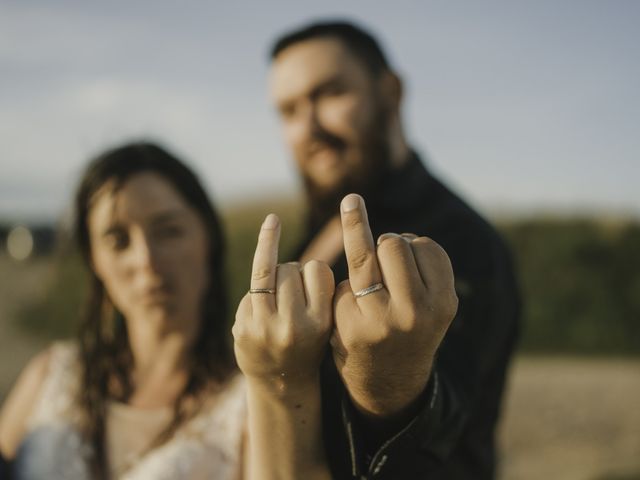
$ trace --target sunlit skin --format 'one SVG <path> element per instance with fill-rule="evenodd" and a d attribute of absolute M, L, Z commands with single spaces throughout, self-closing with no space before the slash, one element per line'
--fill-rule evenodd
<path fill-rule="evenodd" d="M 114 192 L 113 184 L 108 183 L 96 194 L 88 219 L 93 267 L 96 274 L 102 281 L 114 304 L 130 322 L 163 322 L 167 329 L 178 323 L 193 323 L 199 321 L 199 304 L 208 282 L 207 259 L 207 237 L 204 226 L 198 215 L 163 177 L 154 173 L 142 173 L 132 177 Z"/>
<path fill-rule="evenodd" d="M 113 183 L 108 183 L 95 195 L 88 219 L 93 270 L 104 285 L 110 299 L 125 318 L 135 361 L 134 380 L 150 387 L 137 389 L 129 403 L 150 406 L 171 401 L 171 392 L 179 390 L 186 377 L 185 365 L 187 354 L 198 332 L 202 300 L 208 286 L 208 245 L 207 232 L 199 216 L 163 176 L 151 172 L 135 174 L 115 191 Z M 175 382 L 174 388 L 164 389 L 161 384 L 168 381 Z M 170 390 L 165 396 L 159 390 Z"/>
<path fill-rule="evenodd" d="M 326 190 L 333 190 L 348 176 L 354 178 L 365 173 L 371 161 L 367 156 L 373 134 L 381 133 L 386 138 L 377 140 L 386 141 L 392 149 L 392 157 L 401 158 L 407 152 L 399 128 L 398 109 L 400 90 L 398 79 L 390 71 L 375 79 L 362 63 L 335 38 L 320 38 L 301 42 L 288 47 L 279 54 L 273 62 L 270 74 L 270 85 L 271 97 L 280 117 L 285 141 L 292 152 L 299 169 L 316 187 Z M 390 124 L 387 132 L 374 132 L 376 115 L 386 114 Z"/>

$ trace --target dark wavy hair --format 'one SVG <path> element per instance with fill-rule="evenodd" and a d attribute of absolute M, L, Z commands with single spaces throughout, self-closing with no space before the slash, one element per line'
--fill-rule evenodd
<path fill-rule="evenodd" d="M 93 159 L 84 174 L 75 197 L 75 232 L 76 240 L 90 273 L 90 286 L 82 318 L 79 336 L 80 357 L 82 372 L 80 395 L 80 403 L 86 415 L 86 434 L 93 446 L 92 466 L 96 477 L 104 478 L 106 474 L 105 423 L 107 401 L 111 399 L 126 401 L 133 391 L 131 377 L 133 361 L 125 322 L 110 300 L 104 286 L 91 267 L 91 244 L 88 229 L 88 219 L 96 193 L 108 182 L 117 190 L 132 176 L 144 172 L 152 172 L 160 175 L 169 182 L 191 207 L 198 213 L 206 228 L 209 240 L 209 290 L 203 298 L 202 318 L 199 334 L 191 352 L 189 378 L 184 390 L 175 401 L 173 421 L 155 441 L 150 449 L 165 442 L 189 415 L 185 400 L 195 398 L 209 386 L 222 384 L 235 369 L 227 321 L 228 304 L 224 270 L 225 243 L 220 219 L 195 174 L 178 159 L 160 146 L 147 142 L 126 144 L 109 150 Z"/>

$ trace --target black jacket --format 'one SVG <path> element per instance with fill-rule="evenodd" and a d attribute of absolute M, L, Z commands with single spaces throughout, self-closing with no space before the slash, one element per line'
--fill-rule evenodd
<path fill-rule="evenodd" d="M 381 445 L 368 445 L 369 432 L 351 406 L 330 355 L 326 355 L 322 373 L 322 387 L 325 449 L 335 479 L 369 478 L 382 480 L 421 479 L 493 479 L 495 469 L 495 429 L 499 414 L 506 370 L 517 338 L 520 304 L 517 286 L 509 253 L 496 231 L 472 209 L 426 170 L 415 153 L 405 166 L 386 175 L 375 195 L 366 195 L 365 200 L 374 239 L 384 232 L 411 233 L 432 238 L 444 248 L 452 262 L 459 301 L 459 310 L 439 350 L 430 380 L 421 400 L 422 410 L 408 425 Z M 348 277 L 345 255 L 333 267 L 336 283 Z M 306 247 L 321 226 L 310 227 L 299 251 Z"/>
<path fill-rule="evenodd" d="M 9 464 L 3 457 L 1 453 L 0 454 L 0 480 L 8 480 L 10 477 L 10 468 Z"/>

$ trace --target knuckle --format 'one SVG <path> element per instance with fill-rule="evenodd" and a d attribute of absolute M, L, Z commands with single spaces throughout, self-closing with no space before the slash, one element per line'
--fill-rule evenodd
<path fill-rule="evenodd" d="M 283 277 L 289 277 L 293 275 L 299 275 L 300 272 L 299 263 L 295 262 L 288 263 L 277 265 L 277 272 L 278 276 Z"/>
<path fill-rule="evenodd" d="M 244 322 L 238 319 L 232 327 L 231 332 L 235 342 L 238 343 L 242 343 L 246 341 L 250 336 L 250 331 Z"/>
<path fill-rule="evenodd" d="M 314 259 L 315 260 L 310 260 L 306 262 L 302 268 L 303 273 L 306 275 L 316 275 L 323 270 L 324 262 L 319 261 Z"/>
<path fill-rule="evenodd" d="M 418 237 L 416 234 L 408 232 L 404 232 L 400 235 L 406 239 L 411 240 L 417 239 Z"/>
<path fill-rule="evenodd" d="M 448 289 L 440 293 L 436 304 L 437 306 L 437 312 L 442 319 L 448 321 L 455 316 L 457 312 L 459 303 L 458 297 L 453 289 Z"/>
<path fill-rule="evenodd" d="M 435 254 L 442 258 L 447 260 L 448 262 L 448 255 L 444 249 L 440 244 L 435 241 L 429 238 L 429 242 L 427 244 L 429 249 Z"/>
<path fill-rule="evenodd" d="M 319 260 L 313 259 L 305 263 L 305 268 L 308 268 L 315 271 L 322 271 L 330 268 L 329 267 L 325 262 Z"/>
<path fill-rule="evenodd" d="M 239 322 L 237 320 L 233 325 L 231 331 L 233 338 L 237 340 L 243 335 L 243 330 Z"/>
<path fill-rule="evenodd" d="M 384 255 L 397 255 L 401 254 L 404 255 L 408 250 L 410 248 L 407 242 L 401 237 L 396 236 L 387 239 L 378 246 L 378 252 Z"/>
<path fill-rule="evenodd" d="M 369 264 L 370 258 L 370 254 L 366 249 L 362 248 L 356 248 L 351 251 L 350 258 L 350 264 L 353 268 L 358 269 L 363 268 Z"/>
<path fill-rule="evenodd" d="M 386 343 L 395 336 L 394 332 L 398 327 L 392 327 L 391 323 L 385 322 L 380 322 L 375 328 L 371 328 L 366 338 L 362 338 L 360 342 L 368 347 L 373 346 L 378 346 Z"/>
<path fill-rule="evenodd" d="M 252 273 L 252 280 L 259 281 L 267 279 L 271 276 L 272 272 L 272 269 L 265 267 L 261 267 L 263 268 L 258 268 L 253 270 Z"/>
<path fill-rule="evenodd" d="M 387 344 L 395 338 L 399 329 L 396 325 L 392 326 L 390 322 L 378 322 L 375 324 L 369 324 L 364 328 L 355 328 L 351 325 L 343 327 L 340 331 L 343 346 L 346 352 L 363 352 L 375 350 L 383 345 Z"/>
<path fill-rule="evenodd" d="M 316 260 L 311 260 L 305 264 L 302 271 L 304 277 L 307 278 L 312 277 L 320 281 L 322 285 L 328 285 L 330 288 L 332 294 L 333 292 L 335 283 L 334 282 L 333 272 L 329 266 L 329 265 L 322 261 Z"/>
<path fill-rule="evenodd" d="M 288 322 L 280 331 L 278 337 L 278 346 L 281 351 L 286 352 L 290 352 L 297 346 L 298 342 L 298 333 L 294 327 L 292 323 Z"/>
<path fill-rule="evenodd" d="M 411 309 L 403 316 L 402 320 L 399 324 L 399 328 L 402 332 L 407 333 L 413 332 L 418 327 L 422 320 L 422 315 L 420 315 L 416 309 Z"/>
<path fill-rule="evenodd" d="M 413 246 L 427 250 L 434 248 L 437 244 L 435 241 L 430 238 L 425 236 L 421 236 L 421 237 L 414 238 L 411 242 Z"/>

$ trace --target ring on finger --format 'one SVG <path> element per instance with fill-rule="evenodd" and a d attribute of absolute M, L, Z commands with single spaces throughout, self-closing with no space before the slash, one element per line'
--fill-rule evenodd
<path fill-rule="evenodd" d="M 357 297 L 363 297 L 370 294 L 378 291 L 386 287 L 381 283 L 376 283 L 367 287 L 356 292 L 354 292 L 354 296 Z"/>
<path fill-rule="evenodd" d="M 250 295 L 251 294 L 274 294 L 276 293 L 276 289 L 268 288 L 253 288 L 249 290 Z"/>

